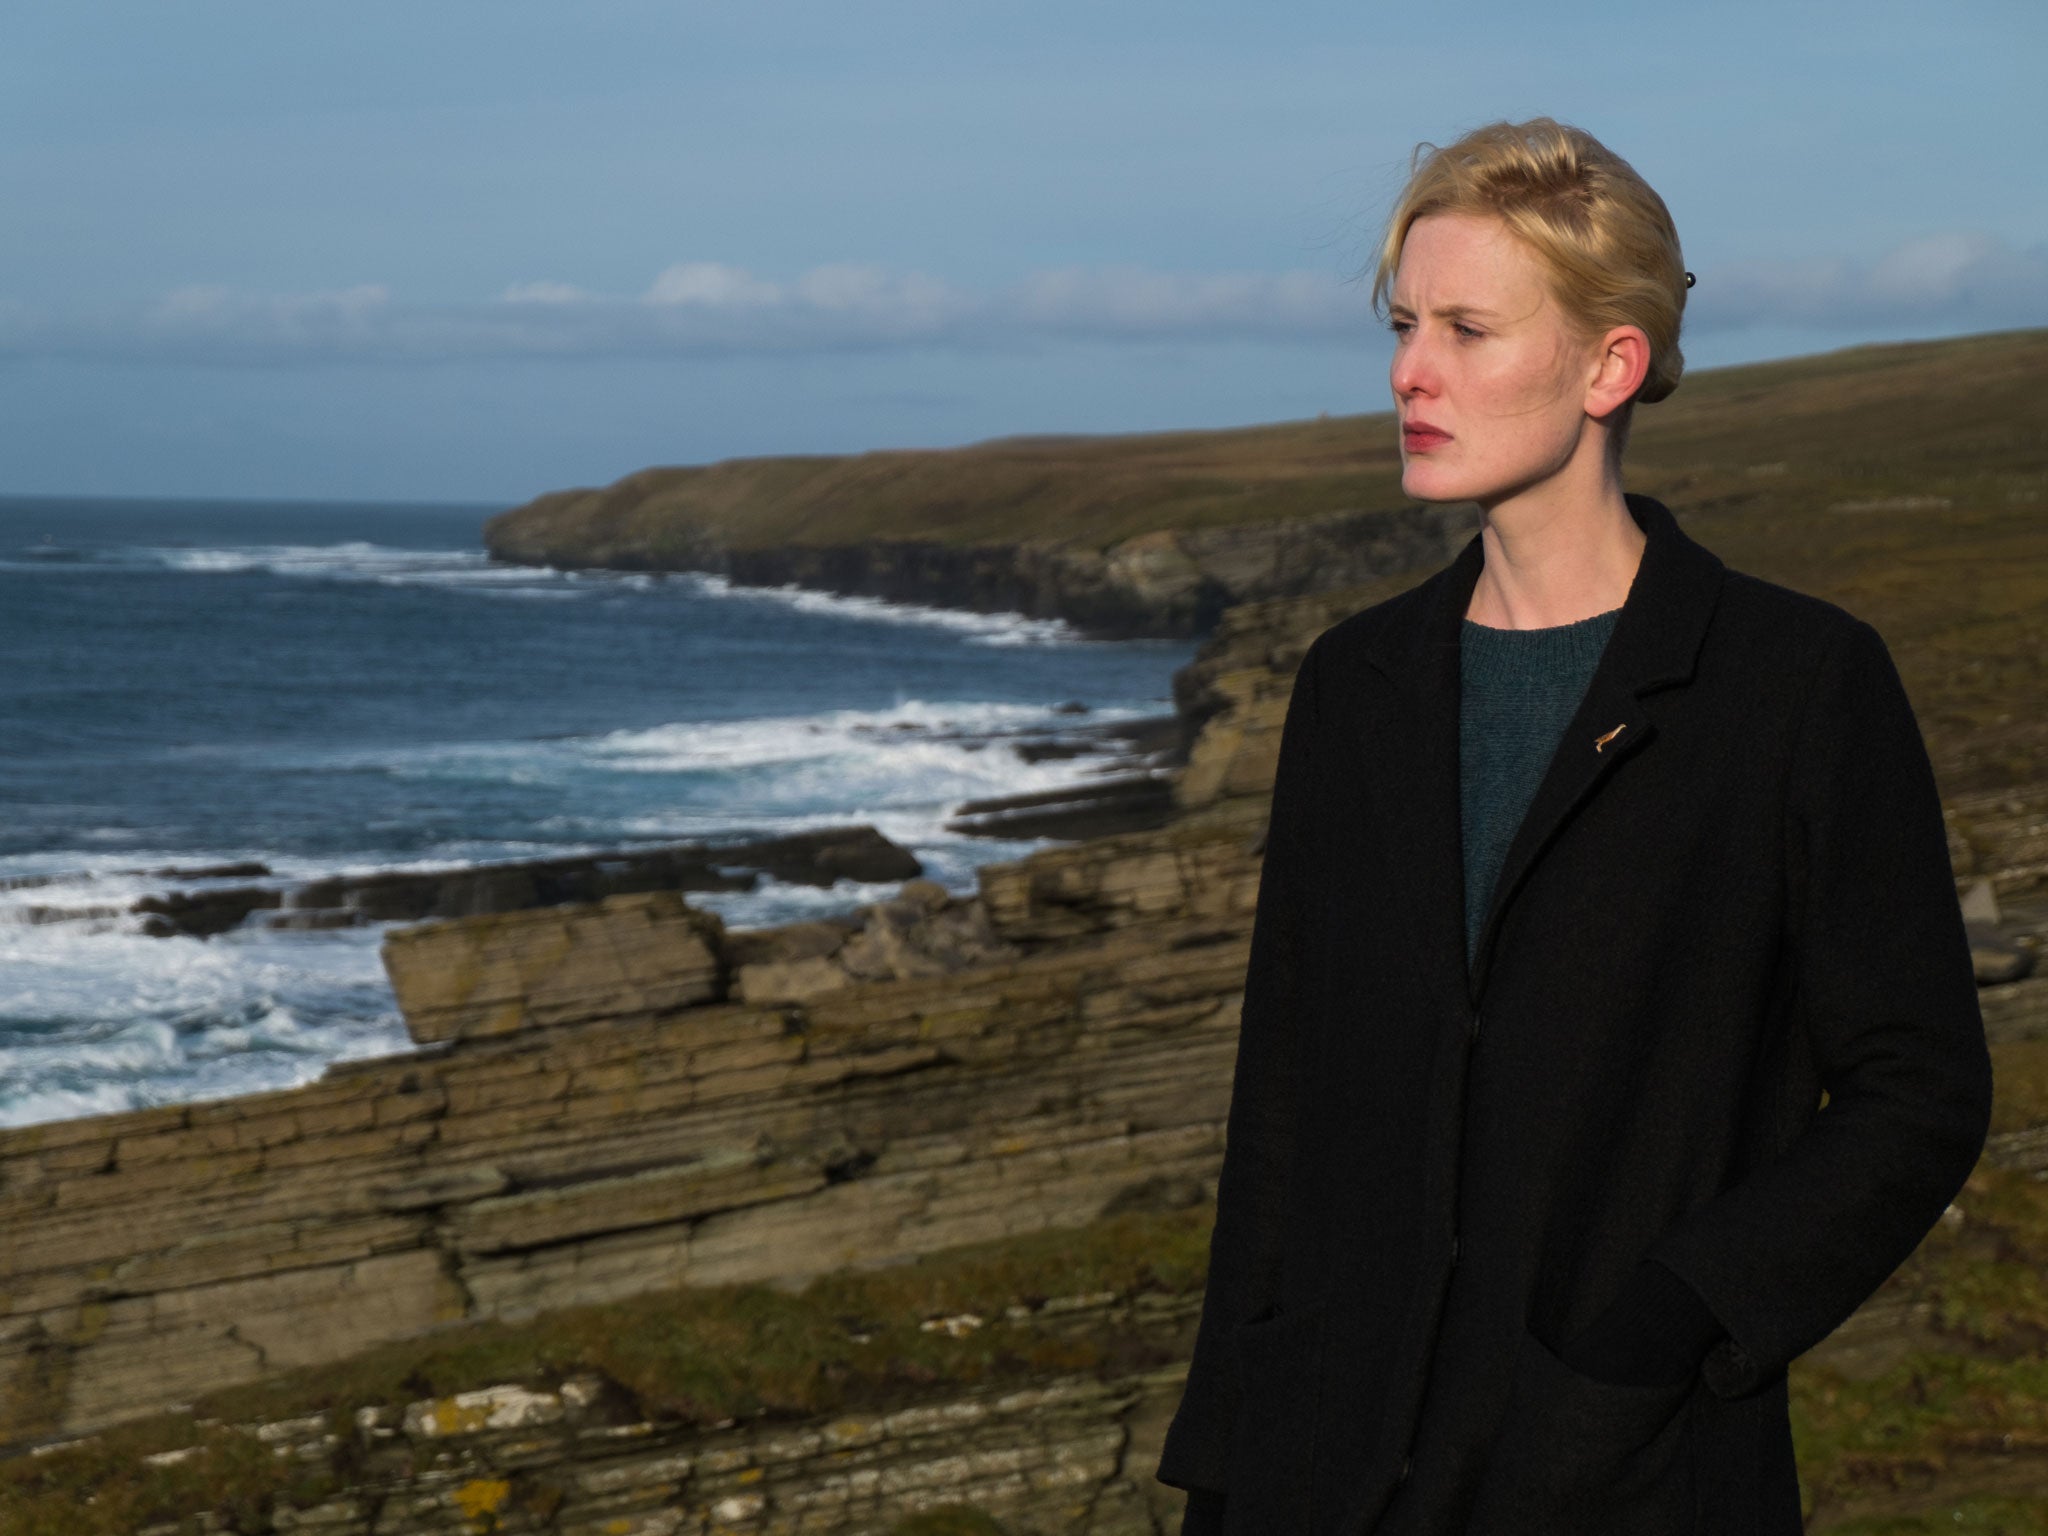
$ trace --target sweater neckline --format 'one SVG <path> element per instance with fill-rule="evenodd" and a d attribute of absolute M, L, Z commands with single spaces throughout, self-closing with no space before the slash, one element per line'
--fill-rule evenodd
<path fill-rule="evenodd" d="M 1476 631 L 1489 638 L 1497 636 L 1553 636 L 1586 629 L 1591 626 L 1601 625 L 1615 620 L 1621 611 L 1619 606 L 1568 624 L 1524 629 L 1505 628 L 1481 624 L 1467 617 L 1460 621 L 1467 633 Z"/>

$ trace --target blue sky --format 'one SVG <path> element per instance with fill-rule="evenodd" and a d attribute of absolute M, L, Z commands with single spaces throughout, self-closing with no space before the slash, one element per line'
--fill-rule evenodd
<path fill-rule="evenodd" d="M 12 6 L 0 37 L 0 492 L 501 500 L 729 455 L 952 444 L 1014 433 L 1222 425 L 1385 408 L 1387 346 L 1354 282 L 1414 147 L 1490 119 L 1547 113 L 1588 128 L 1637 165 L 1670 204 L 1695 273 L 1685 347 L 1695 367 L 1885 340 L 2048 323 L 2048 8 L 2033 0 L 1955 0 L 1954 4 L 1410 5 L 1113 0 L 641 3 L 436 0 L 315 7 L 260 0 Z"/>

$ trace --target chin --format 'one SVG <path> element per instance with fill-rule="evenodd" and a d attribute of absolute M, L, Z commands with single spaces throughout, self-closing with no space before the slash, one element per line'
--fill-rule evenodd
<path fill-rule="evenodd" d="M 1401 485 L 1403 494 L 1413 500 L 1426 503 L 1450 503 L 1474 500 L 1477 493 L 1474 487 L 1439 467 L 1423 463 L 1411 463 L 1404 470 Z"/>

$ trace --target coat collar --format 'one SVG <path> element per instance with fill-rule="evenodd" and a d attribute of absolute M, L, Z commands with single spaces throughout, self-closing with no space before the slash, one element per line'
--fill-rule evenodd
<path fill-rule="evenodd" d="M 1460 628 L 1485 558 L 1481 538 L 1475 533 L 1453 563 L 1390 609 L 1366 648 L 1367 658 L 1395 684 L 1411 708 L 1399 793 L 1411 813 L 1401 817 L 1415 892 L 1421 958 L 1436 974 L 1464 979 L 1453 1000 L 1464 1013 L 1478 1006 L 1503 912 L 1551 840 L 1625 760 L 1645 747 L 1656 733 L 1646 697 L 1689 681 L 1720 590 L 1725 568 L 1719 558 L 1684 534 L 1667 507 L 1652 498 L 1629 494 L 1626 506 L 1647 538 L 1643 554 L 1604 653 L 1506 855 L 1473 962 L 1466 961 L 1459 764 Z"/>
<path fill-rule="evenodd" d="M 1718 594 L 1724 567 L 1719 558 L 1686 535 L 1662 502 L 1631 492 L 1624 497 L 1631 514 L 1647 538 L 1644 551 L 1597 674 L 1627 692 L 1639 695 L 1668 684 L 1688 681 Z M 1476 532 L 1450 565 L 1416 591 L 1416 599 L 1381 627 L 1366 654 L 1397 684 L 1442 699 L 1446 678 L 1455 685 L 1461 625 L 1484 563 L 1483 538 Z"/>

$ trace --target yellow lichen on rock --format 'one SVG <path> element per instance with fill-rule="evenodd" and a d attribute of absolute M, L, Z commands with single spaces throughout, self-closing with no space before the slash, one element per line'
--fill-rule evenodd
<path fill-rule="evenodd" d="M 453 1500 L 470 1522 L 480 1528 L 495 1528 L 495 1515 L 508 1501 L 511 1491 L 509 1480 L 477 1477 L 462 1484 L 452 1493 Z"/>

